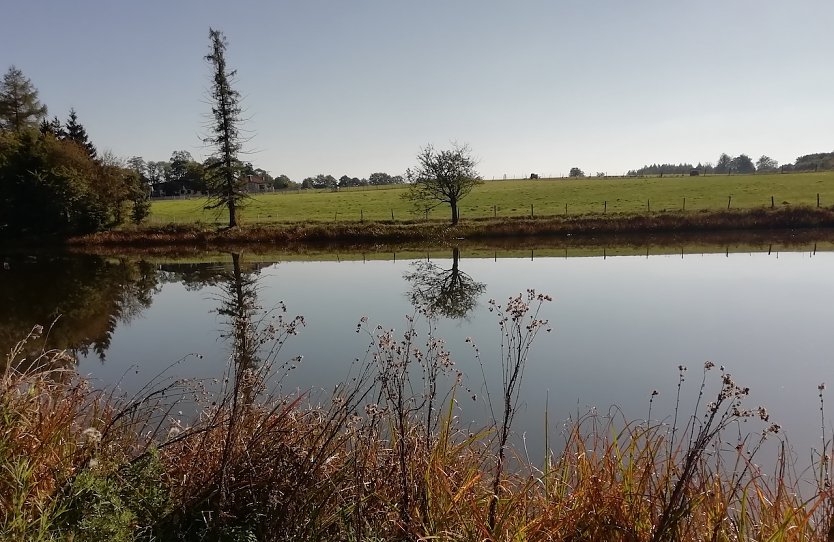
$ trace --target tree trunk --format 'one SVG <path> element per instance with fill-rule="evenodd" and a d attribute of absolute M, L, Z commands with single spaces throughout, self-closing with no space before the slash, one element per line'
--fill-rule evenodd
<path fill-rule="evenodd" d="M 458 223 L 459 217 L 458 206 L 456 201 L 451 201 L 450 203 L 452 214 L 452 225 L 456 225 Z"/>
<path fill-rule="evenodd" d="M 228 200 L 229 218 L 229 228 L 237 227 L 236 211 L 236 207 L 235 202 L 233 197 Z"/>

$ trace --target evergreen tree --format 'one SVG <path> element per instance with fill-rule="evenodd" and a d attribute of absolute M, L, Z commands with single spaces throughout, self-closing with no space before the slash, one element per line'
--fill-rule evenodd
<path fill-rule="evenodd" d="M 47 115 L 47 107 L 39 102 L 37 90 L 18 68 L 11 66 L 4 76 L 0 88 L 0 129 L 20 132 L 26 128 L 36 128 L 39 121 Z"/>
<path fill-rule="evenodd" d="M 40 130 L 43 135 L 50 134 L 58 139 L 63 139 L 66 137 L 66 133 L 64 130 L 63 125 L 56 115 L 51 121 L 43 120 L 40 125 Z"/>
<path fill-rule="evenodd" d="M 227 70 L 225 56 L 227 41 L 222 32 L 210 28 L 210 53 L 204 57 L 212 65 L 212 84 L 210 90 L 210 102 L 212 107 L 210 133 L 203 141 L 214 147 L 213 161 L 208 167 L 209 173 L 208 190 L 209 200 L 206 208 L 226 207 L 229 212 L 229 227 L 237 227 L 237 211 L 243 200 L 247 198 L 240 175 L 242 167 L 238 154 L 242 148 L 240 129 L 242 109 L 240 103 L 240 94 L 231 87 L 237 72 Z"/>
<path fill-rule="evenodd" d="M 89 139 L 88 135 L 85 128 L 78 120 L 77 114 L 74 108 L 71 108 L 66 125 L 65 138 L 74 142 L 84 148 L 88 155 L 95 160 L 97 156 L 97 152 L 95 147 Z"/>

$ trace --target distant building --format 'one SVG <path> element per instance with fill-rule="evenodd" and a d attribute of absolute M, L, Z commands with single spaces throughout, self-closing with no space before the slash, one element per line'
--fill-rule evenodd
<path fill-rule="evenodd" d="M 264 177 L 253 175 L 247 175 L 244 187 L 245 191 L 249 193 L 258 193 L 275 191 L 271 183 Z"/>
<path fill-rule="evenodd" d="M 690 171 L 690 176 L 699 176 L 700 174 L 699 170 L 697 169 L 693 169 L 691 170 Z"/>

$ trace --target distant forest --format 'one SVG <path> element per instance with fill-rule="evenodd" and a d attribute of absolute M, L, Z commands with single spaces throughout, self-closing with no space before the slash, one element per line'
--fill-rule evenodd
<path fill-rule="evenodd" d="M 667 163 L 659 164 L 645 165 L 641 168 L 628 171 L 627 176 L 688 175 L 692 172 L 697 170 L 699 174 L 740 174 L 762 172 L 760 173 L 777 172 L 792 172 L 834 170 L 834 152 L 803 155 L 797 158 L 793 164 L 784 164 L 780 166 L 778 162 L 764 155 L 754 162 L 749 156 L 742 154 L 736 157 L 732 157 L 725 153 L 721 155 L 716 163 L 699 163 L 695 165 L 690 163 L 672 164 Z"/>

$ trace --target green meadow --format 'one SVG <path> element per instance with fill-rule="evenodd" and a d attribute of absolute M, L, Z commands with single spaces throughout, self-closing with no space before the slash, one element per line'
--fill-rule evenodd
<path fill-rule="evenodd" d="M 834 172 L 683 177 L 553 179 L 488 181 L 477 187 L 461 203 L 461 219 L 501 217 L 542 216 L 614 213 L 645 213 L 682 210 L 689 211 L 754 208 L 804 205 L 817 206 L 817 196 L 821 206 L 834 206 Z M 407 221 L 450 218 L 448 205 L 439 205 L 426 214 L 401 197 L 408 188 L 396 186 L 346 189 L 337 192 L 313 190 L 304 190 L 253 195 L 242 215 L 244 224 L 265 223 L 383 221 Z M 154 201 L 149 223 L 153 225 L 172 223 L 225 223 L 223 210 L 204 210 L 204 198 Z"/>

